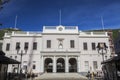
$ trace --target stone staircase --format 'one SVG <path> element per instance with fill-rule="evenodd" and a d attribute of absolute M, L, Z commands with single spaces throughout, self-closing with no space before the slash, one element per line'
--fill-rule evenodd
<path fill-rule="evenodd" d="M 39 76 L 34 79 L 36 80 L 87 80 L 87 78 L 86 77 L 81 75 L 78 73 L 45 73 L 41 75 L 39 75 Z"/>

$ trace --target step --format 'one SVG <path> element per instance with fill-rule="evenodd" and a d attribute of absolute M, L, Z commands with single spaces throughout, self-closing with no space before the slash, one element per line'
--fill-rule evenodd
<path fill-rule="evenodd" d="M 39 75 L 39 76 L 34 79 L 36 80 L 87 80 L 87 78 L 86 77 L 81 75 L 78 73 L 45 73 L 41 75 Z"/>

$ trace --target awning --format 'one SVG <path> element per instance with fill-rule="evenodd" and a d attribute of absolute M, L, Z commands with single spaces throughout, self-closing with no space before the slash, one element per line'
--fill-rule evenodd
<path fill-rule="evenodd" d="M 6 57 L 4 52 L 2 51 L 0 51 L 0 64 L 20 64 L 20 62 L 10 58 Z"/>

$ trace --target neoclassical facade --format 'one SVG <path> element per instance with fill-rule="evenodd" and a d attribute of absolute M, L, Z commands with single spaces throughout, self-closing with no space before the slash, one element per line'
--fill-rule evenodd
<path fill-rule="evenodd" d="M 21 31 L 23 32 L 18 32 L 6 33 L 4 37 L 3 44 L 3 51 L 8 54 L 6 54 L 7 56 L 17 60 L 20 61 L 21 61 L 21 56 L 18 54 L 25 54 L 22 56 L 21 69 L 24 71 L 22 72 L 28 71 L 26 72 L 40 73 L 49 72 L 53 73 L 64 72 L 64 73 L 75 72 L 79 73 L 82 72 L 94 71 L 101 70 L 101 65 L 102 57 L 98 52 L 96 48 L 97 44 L 100 42 L 106 43 L 107 47 L 108 45 L 107 54 L 106 53 L 104 57 L 107 58 L 109 58 L 110 54 L 111 54 L 109 46 L 109 37 L 107 33 L 108 32 L 83 32 L 78 30 L 78 26 L 63 26 L 59 25 L 61 26 L 43 26 L 43 31 L 41 32 L 27 32 Z M 13 71 L 16 67 L 17 70 L 17 66 L 16 65 L 13 65 L 9 66 L 9 71 Z M 19 47 L 19 50 L 17 50 L 17 47 Z M 25 52 L 26 50 L 27 48 L 27 52 Z"/>

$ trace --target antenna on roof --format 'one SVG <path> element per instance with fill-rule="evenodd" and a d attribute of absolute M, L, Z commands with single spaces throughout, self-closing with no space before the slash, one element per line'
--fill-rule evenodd
<path fill-rule="evenodd" d="M 59 25 L 61 25 L 61 8 L 59 11 Z"/>
<path fill-rule="evenodd" d="M 104 24 L 103 17 L 101 15 L 101 20 L 103 31 L 106 30 L 104 28 Z"/>
<path fill-rule="evenodd" d="M 16 14 L 15 20 L 14 29 L 16 29 L 17 21 L 17 16 Z"/>

